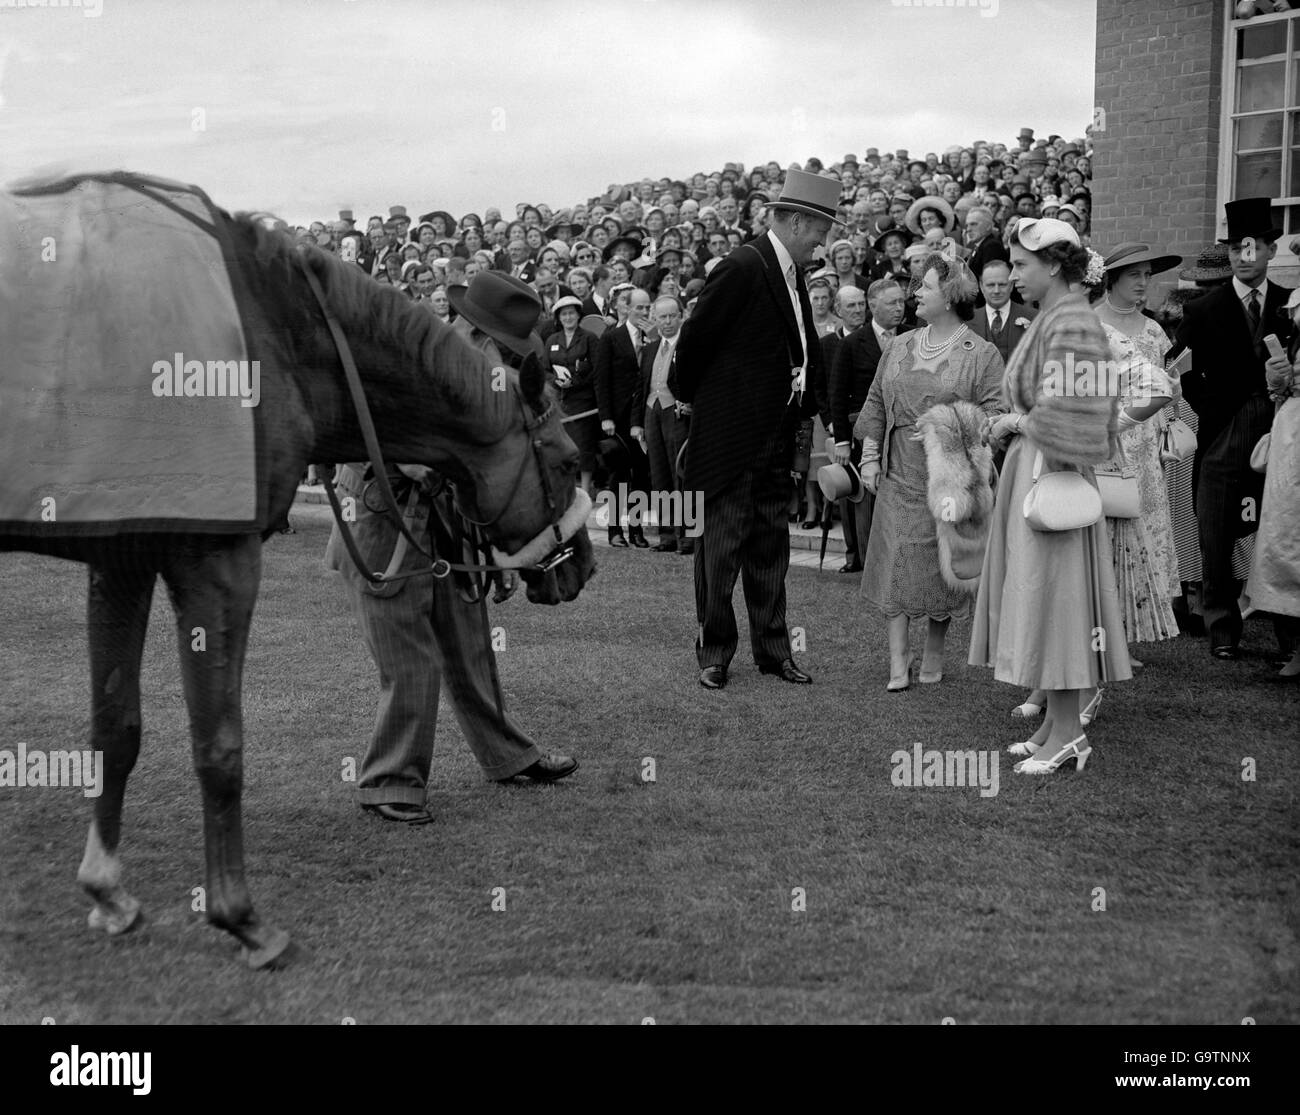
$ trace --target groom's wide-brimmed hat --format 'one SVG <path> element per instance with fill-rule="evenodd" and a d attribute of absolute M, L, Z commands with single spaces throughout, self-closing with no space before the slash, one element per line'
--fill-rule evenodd
<path fill-rule="evenodd" d="M 450 303 L 457 313 L 494 340 L 522 357 L 534 352 L 540 359 L 546 351 L 535 327 L 543 309 L 541 299 L 531 286 L 512 276 L 497 271 L 482 271 L 475 275 L 466 286 L 452 285 L 447 292 Z"/>
<path fill-rule="evenodd" d="M 1265 197 L 1237 199 L 1224 205 L 1227 222 L 1227 236 L 1218 242 L 1228 244 L 1238 243 L 1247 238 L 1276 242 L 1283 234 L 1283 229 L 1276 225 L 1272 213 L 1272 199 Z"/>
<path fill-rule="evenodd" d="M 842 184 L 836 179 L 791 168 L 786 173 L 785 181 L 778 199 L 770 203 L 768 207 L 789 209 L 815 216 L 824 217 L 835 223 L 840 223 L 837 213 Z"/>

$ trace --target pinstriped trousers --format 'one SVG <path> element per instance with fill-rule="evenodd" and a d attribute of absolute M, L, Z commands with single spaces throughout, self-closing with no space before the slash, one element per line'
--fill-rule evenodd
<path fill-rule="evenodd" d="M 1253 497 L 1257 524 L 1264 477 L 1250 470 L 1249 459 L 1254 446 L 1272 425 L 1273 405 L 1264 395 L 1250 399 L 1201 456 L 1195 500 L 1202 562 L 1201 612 L 1208 631 L 1210 647 L 1239 645 L 1243 624 L 1238 601 L 1242 584 L 1233 574 L 1233 550 L 1237 538 L 1252 531 L 1243 529 L 1243 500 Z"/>
<path fill-rule="evenodd" d="M 494 652 L 485 641 L 477 605 L 463 601 L 450 579 L 413 578 L 394 596 L 371 595 L 351 562 L 345 558 L 339 567 L 365 642 L 380 674 L 380 697 L 371 738 L 359 773 L 357 794 L 360 804 L 424 803 L 435 738 L 441 683 L 445 679 L 451 704 L 465 739 L 488 780 L 503 779 L 518 773 L 542 757 L 542 751 L 509 716 L 498 713 L 490 671 Z"/>
<path fill-rule="evenodd" d="M 753 657 L 758 665 L 775 665 L 792 656 L 786 621 L 786 579 L 789 563 L 789 532 L 787 516 L 791 480 L 792 432 L 788 422 L 767 444 L 754 463 L 742 470 L 736 480 L 702 509 L 703 532 L 695 547 L 695 595 L 700 632 L 696 646 L 698 666 L 728 665 L 737 650 L 738 634 L 732 600 L 736 579 L 740 574 L 749 622 Z"/>

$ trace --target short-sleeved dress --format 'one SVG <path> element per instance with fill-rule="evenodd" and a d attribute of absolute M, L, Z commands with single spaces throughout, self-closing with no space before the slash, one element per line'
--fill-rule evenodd
<path fill-rule="evenodd" d="M 972 402 L 990 415 L 999 412 L 1003 370 L 1002 359 L 995 346 L 968 331 L 933 372 L 914 367 L 919 330 L 901 335 L 888 345 L 855 428 L 855 436 L 880 447 L 882 476 L 875 502 L 860 594 L 887 616 L 942 619 L 968 614 L 971 596 L 948 586 L 940 573 L 936 524 L 927 500 L 928 471 L 923 443 L 915 439 L 917 418 L 934 405 L 961 400 Z"/>

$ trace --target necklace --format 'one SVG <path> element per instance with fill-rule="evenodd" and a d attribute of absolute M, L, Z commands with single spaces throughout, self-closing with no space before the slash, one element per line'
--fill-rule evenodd
<path fill-rule="evenodd" d="M 1138 313 L 1140 307 L 1135 304 L 1131 309 L 1122 309 L 1114 305 L 1107 294 L 1103 297 L 1103 301 L 1106 306 L 1116 314 L 1125 315 L 1132 315 Z"/>
<path fill-rule="evenodd" d="M 947 340 L 937 345 L 931 345 L 930 340 L 932 326 L 927 325 L 918 335 L 917 346 L 917 354 L 925 362 L 942 356 L 964 335 L 968 327 L 962 322 Z"/>

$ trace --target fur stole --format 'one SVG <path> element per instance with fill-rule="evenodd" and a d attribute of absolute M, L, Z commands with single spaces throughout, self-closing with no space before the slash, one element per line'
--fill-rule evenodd
<path fill-rule="evenodd" d="M 918 417 L 917 425 L 926 455 L 928 478 L 927 501 L 936 523 L 940 573 L 951 588 L 974 595 L 978 591 L 994 498 L 995 477 L 990 448 L 983 443 L 984 412 L 970 402 L 959 400 L 952 403 L 935 405 Z"/>
<path fill-rule="evenodd" d="M 1011 356 L 1006 374 L 1004 404 L 1027 414 L 1021 431 L 1049 461 L 1075 466 L 1094 465 L 1109 459 L 1117 451 L 1117 396 L 1107 393 L 1107 375 L 1087 374 L 1089 367 L 1095 370 L 1111 359 L 1110 347 L 1102 324 L 1083 296 L 1069 293 L 1050 309 L 1039 314 Z"/>

